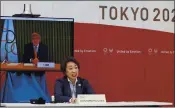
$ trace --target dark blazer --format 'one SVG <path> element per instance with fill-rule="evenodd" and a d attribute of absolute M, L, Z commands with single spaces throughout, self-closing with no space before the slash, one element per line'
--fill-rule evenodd
<path fill-rule="evenodd" d="M 72 96 L 70 86 L 68 80 L 66 76 L 62 77 L 64 78 L 58 79 L 56 81 L 54 90 L 55 100 L 57 102 L 69 102 L 69 100 L 70 100 Z M 79 94 L 92 94 L 96 93 L 94 91 L 88 82 L 88 80 L 78 77 L 77 80 L 78 80 L 76 84 L 76 95 Z"/>
<path fill-rule="evenodd" d="M 30 59 L 33 58 L 34 60 L 34 50 L 33 45 L 34 44 L 30 43 L 28 45 L 27 43 L 24 47 L 24 51 L 23 60 L 24 63 L 30 63 Z M 40 62 L 48 62 L 48 47 L 45 45 L 41 43 L 40 42 L 37 54 L 38 58 Z"/>

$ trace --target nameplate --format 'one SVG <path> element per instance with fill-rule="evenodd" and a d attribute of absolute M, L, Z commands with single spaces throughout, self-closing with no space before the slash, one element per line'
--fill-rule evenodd
<path fill-rule="evenodd" d="M 37 65 L 38 68 L 55 68 L 55 63 L 47 62 L 38 62 Z"/>
<path fill-rule="evenodd" d="M 77 97 L 77 103 L 80 104 L 106 104 L 106 99 L 105 94 L 89 94 L 83 95 L 85 94 L 79 94 Z"/>

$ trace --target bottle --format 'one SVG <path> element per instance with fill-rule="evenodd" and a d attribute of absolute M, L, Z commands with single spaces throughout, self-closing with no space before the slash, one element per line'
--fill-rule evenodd
<path fill-rule="evenodd" d="M 55 98 L 53 94 L 51 97 L 51 103 L 55 103 Z"/>

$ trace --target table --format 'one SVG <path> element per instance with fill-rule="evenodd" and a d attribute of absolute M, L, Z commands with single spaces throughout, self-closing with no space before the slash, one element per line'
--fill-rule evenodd
<path fill-rule="evenodd" d="M 55 68 L 38 68 L 35 66 L 24 66 L 24 63 L 16 63 L 16 65 L 2 64 L 0 64 L 0 70 L 3 71 L 60 71 L 60 64 L 55 64 Z"/>
<path fill-rule="evenodd" d="M 94 104 L 96 105 L 92 104 L 78 104 L 62 103 L 48 103 L 39 105 L 35 104 L 25 103 L 1 103 L 2 107 L 3 105 L 7 108 L 17 108 L 26 107 L 24 108 L 28 107 L 27 108 L 31 107 L 35 108 L 33 107 L 38 107 L 43 108 L 41 107 L 47 108 L 45 107 L 50 108 L 52 107 L 53 108 L 59 107 L 64 108 L 62 107 L 68 108 L 79 107 L 77 108 L 83 107 L 87 107 L 85 108 L 91 107 L 89 108 L 96 107 L 106 107 L 104 108 L 109 107 L 132 107 L 141 106 L 139 107 L 144 106 L 172 106 L 174 105 L 170 102 L 162 102 L 146 101 L 138 101 L 136 102 L 108 102 L 105 104 Z"/>
<path fill-rule="evenodd" d="M 14 102 L 14 103 L 23 101 L 24 100 L 25 102 L 32 98 L 41 97 L 45 99 L 47 101 L 45 102 L 50 102 L 50 96 L 47 89 L 45 73 L 44 75 L 36 75 L 33 73 L 42 72 L 60 72 L 60 64 L 55 64 L 55 67 L 53 68 L 39 68 L 34 65 L 27 63 L 6 63 L 4 64 L 0 64 L 0 72 L 4 72 L 1 76 L 0 74 L 0 78 L 1 78 L 4 74 L 6 78 L 4 82 L 4 85 L 1 92 L 2 100 L 2 102 L 6 102 L 9 103 Z M 27 95 L 24 91 L 28 92 Z M 1 84 L 1 80 L 0 79 L 0 84 Z M 18 86 L 19 85 L 21 86 Z"/>

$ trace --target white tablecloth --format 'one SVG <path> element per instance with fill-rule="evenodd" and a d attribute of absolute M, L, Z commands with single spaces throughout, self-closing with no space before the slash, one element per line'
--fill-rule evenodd
<path fill-rule="evenodd" d="M 110 106 L 108 107 L 115 106 L 113 107 L 122 106 L 120 107 L 125 106 L 129 106 L 127 107 L 132 106 L 171 106 L 174 104 L 170 102 L 160 102 L 146 101 L 142 101 L 140 102 L 108 102 L 105 104 L 78 104 L 62 103 L 49 103 L 38 105 L 38 104 L 22 103 L 1 103 L 1 106 L 5 106 L 7 108 L 15 108 L 13 107 L 18 108 L 23 107 L 27 108 L 31 107 L 35 108 L 33 107 L 42 107 L 46 108 L 47 106 L 47 108 L 54 107 L 79 107 L 79 108 L 82 107 L 92 107 L 90 108 L 97 106 L 102 107 L 106 107 Z"/>

